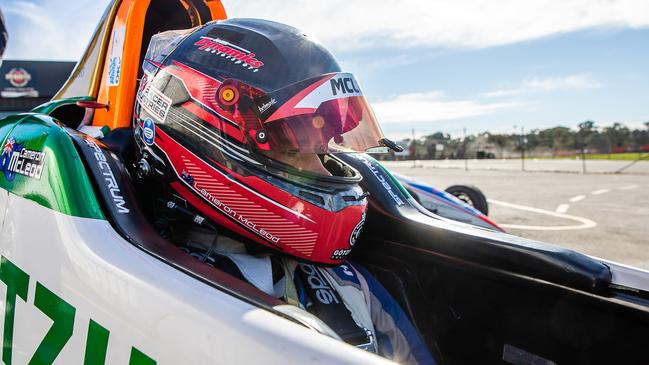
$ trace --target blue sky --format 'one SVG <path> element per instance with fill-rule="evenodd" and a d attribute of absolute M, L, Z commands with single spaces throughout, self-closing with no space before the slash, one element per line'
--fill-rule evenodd
<path fill-rule="evenodd" d="M 595 120 L 600 126 L 620 121 L 639 128 L 649 117 L 649 0 L 575 0 L 571 1 L 549 0 L 398 0 L 324 0 L 223 0 L 231 17 L 260 17 L 295 25 L 333 50 L 345 69 L 356 74 L 386 133 L 394 138 L 409 136 L 413 127 L 418 135 L 441 131 L 459 135 L 466 126 L 469 134 L 489 130 L 496 132 L 514 132 L 514 125 L 529 129 L 563 125 L 573 127 L 585 119 Z M 75 60 L 81 53 L 107 1 L 85 0 L 68 1 L 62 0 L 1 0 L 0 4 L 9 23 L 10 39 L 7 58 Z"/>

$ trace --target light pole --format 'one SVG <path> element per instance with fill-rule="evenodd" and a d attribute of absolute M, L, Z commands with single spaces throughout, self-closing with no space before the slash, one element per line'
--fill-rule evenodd
<path fill-rule="evenodd" d="M 466 128 L 467 127 L 463 128 L 464 141 L 463 142 L 463 150 L 465 165 L 465 171 L 468 171 L 468 160 L 467 145 L 467 141 Z"/>
<path fill-rule="evenodd" d="M 522 171 L 525 171 L 525 153 L 526 141 L 525 130 L 524 126 L 521 126 L 521 165 Z"/>

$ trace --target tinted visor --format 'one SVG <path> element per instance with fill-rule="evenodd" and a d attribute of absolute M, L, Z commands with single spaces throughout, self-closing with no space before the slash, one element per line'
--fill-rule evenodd
<path fill-rule="evenodd" d="M 257 110 L 261 129 L 267 134 L 266 142 L 257 146 L 262 150 L 269 150 L 290 153 L 315 153 L 319 154 L 349 151 L 363 152 L 380 145 L 383 134 L 371 108 L 362 93 L 353 75 L 346 73 L 332 73 L 297 83 L 271 93 L 255 98 L 253 102 Z"/>

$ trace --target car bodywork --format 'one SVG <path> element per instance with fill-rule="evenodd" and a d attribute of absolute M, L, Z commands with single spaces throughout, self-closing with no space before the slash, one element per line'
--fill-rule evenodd
<path fill-rule="evenodd" d="M 0 136 L 4 144 L 0 179 L 0 278 L 3 301 L 3 363 L 128 364 L 283 363 L 380 364 L 390 362 L 330 338 L 319 320 L 194 259 L 157 234 L 140 204 L 129 173 L 130 126 L 138 74 L 148 35 L 172 26 L 186 28 L 226 16 L 219 1 L 159 0 L 114 0 L 109 6 L 85 54 L 61 92 L 52 101 L 31 112 L 0 119 Z M 649 273 L 591 257 L 569 250 L 442 218 L 419 205 L 391 173 L 367 154 L 347 154 L 339 156 L 363 174 L 362 187 L 370 194 L 366 225 L 351 256 L 372 271 L 406 311 L 439 361 L 450 364 L 648 363 L 649 359 Z M 91 120 L 94 127 L 109 126 L 113 131 L 100 141 L 76 130 L 81 122 Z"/>
<path fill-rule="evenodd" d="M 416 194 L 415 198 L 419 204 L 428 210 L 436 214 L 449 219 L 503 232 L 505 231 L 483 213 L 447 192 L 438 189 L 430 185 L 421 182 L 400 174 L 393 173 L 399 182 L 408 189 L 411 195 Z"/>

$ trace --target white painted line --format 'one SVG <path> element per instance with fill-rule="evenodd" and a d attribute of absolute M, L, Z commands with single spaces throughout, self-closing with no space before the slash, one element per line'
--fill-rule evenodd
<path fill-rule="evenodd" d="M 586 218 L 560 213 L 550 211 L 526 206 L 489 199 L 488 202 L 492 204 L 499 205 L 511 208 L 555 217 L 579 222 L 581 224 L 566 226 L 534 226 L 511 224 L 497 224 L 504 228 L 509 228 L 527 230 L 559 231 L 568 230 L 572 230 L 587 229 L 596 227 L 597 223 Z"/>
<path fill-rule="evenodd" d="M 639 187 L 639 185 L 629 185 L 627 186 L 621 187 L 620 190 L 630 190 L 635 189 Z"/>
<path fill-rule="evenodd" d="M 610 189 L 601 189 L 599 190 L 597 190 L 590 193 L 593 195 L 599 195 L 610 192 Z"/>
<path fill-rule="evenodd" d="M 569 204 L 560 204 L 555 211 L 558 213 L 566 213 L 568 210 L 570 206 Z"/>
<path fill-rule="evenodd" d="M 568 200 L 572 203 L 575 203 L 580 201 L 586 198 L 586 196 L 584 195 L 580 195 L 573 197 Z"/>

